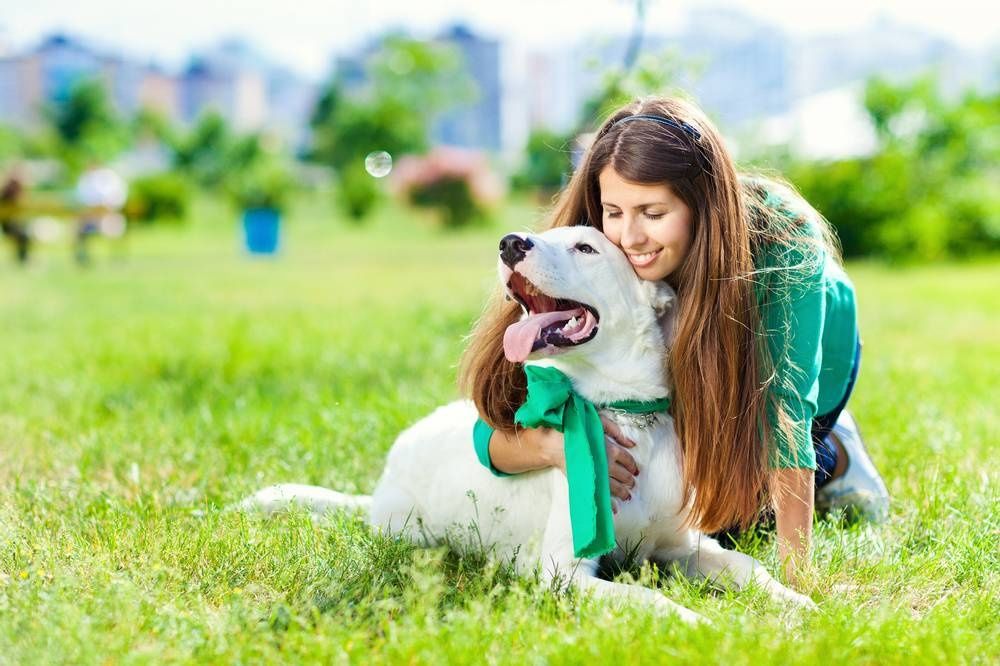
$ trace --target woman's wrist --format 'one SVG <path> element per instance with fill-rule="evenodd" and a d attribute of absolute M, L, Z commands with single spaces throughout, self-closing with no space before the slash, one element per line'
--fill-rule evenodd
<path fill-rule="evenodd" d="M 540 451 L 546 467 L 555 467 L 565 471 L 565 453 L 563 443 L 563 437 L 559 432 L 549 428 L 535 428 L 533 434 L 537 441 L 536 445 Z"/>
<path fill-rule="evenodd" d="M 781 469 L 774 472 L 779 493 L 774 503 L 779 557 L 783 564 L 786 578 L 792 585 L 801 583 L 803 569 L 808 568 L 810 559 L 813 513 L 813 497 L 814 471 L 806 469 Z"/>

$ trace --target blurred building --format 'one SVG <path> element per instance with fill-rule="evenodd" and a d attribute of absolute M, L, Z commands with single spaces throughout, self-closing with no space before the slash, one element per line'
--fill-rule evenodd
<path fill-rule="evenodd" d="M 577 81 L 579 70 L 572 53 L 556 50 L 535 51 L 525 54 L 522 64 L 525 70 L 525 100 L 528 125 L 532 128 L 543 128 L 562 131 L 569 129 L 577 124 L 582 100 Z"/>
<path fill-rule="evenodd" d="M 684 88 L 691 91 L 703 107 L 725 126 L 736 126 L 751 120 L 783 111 L 791 104 L 794 95 L 795 44 L 778 26 L 741 11 L 730 9 L 699 9 L 689 13 L 686 27 L 676 38 L 660 40 L 661 44 L 672 47 L 685 59 L 692 62 L 695 74 L 680 82 Z"/>
<path fill-rule="evenodd" d="M 155 65 L 120 55 L 107 54 L 81 41 L 65 35 L 52 35 L 28 52 L 0 57 L 0 123 L 29 128 L 42 122 L 44 105 L 65 100 L 76 83 L 89 78 L 96 78 L 103 82 L 115 111 L 127 117 L 144 108 L 154 110 L 173 122 L 190 123 L 208 109 L 216 109 L 239 131 L 270 130 L 297 146 L 303 139 L 316 94 L 316 87 L 288 70 L 272 63 L 239 40 L 228 40 L 193 58 L 178 76 Z"/>
<path fill-rule="evenodd" d="M 853 105 L 845 103 L 845 94 L 858 94 L 858 84 L 875 73 L 897 79 L 911 77 L 935 65 L 946 91 L 958 92 L 967 85 L 996 86 L 1000 72 L 995 66 L 997 49 L 973 52 L 922 31 L 886 20 L 861 30 L 795 39 L 773 24 L 738 9 L 716 8 L 690 11 L 683 26 L 666 35 L 649 26 L 641 47 L 644 54 L 675 53 L 679 65 L 676 85 L 691 93 L 728 135 L 753 132 L 756 124 L 769 122 L 767 135 L 777 142 L 782 128 L 792 128 L 802 145 L 817 145 L 807 135 L 818 124 L 810 121 L 825 100 L 854 117 L 844 126 L 857 125 Z M 41 124 L 44 105 L 65 99 L 74 84 L 86 77 L 97 77 L 105 84 L 115 108 L 125 116 L 150 107 L 176 123 L 190 123 L 209 108 L 217 109 L 238 131 L 264 130 L 278 134 L 295 147 L 302 147 L 308 136 L 308 122 L 318 95 L 318 86 L 269 60 L 243 40 L 229 39 L 195 55 L 180 73 L 172 73 L 135 58 L 107 54 L 73 37 L 55 34 L 22 53 L 0 52 L 0 123 L 24 127 Z M 437 36 L 434 41 L 452 46 L 461 54 L 466 72 L 477 88 L 477 99 L 440 115 L 430 127 L 433 142 L 519 156 L 530 130 L 540 127 L 563 133 L 580 127 L 583 103 L 596 92 L 607 69 L 622 66 L 628 42 L 627 36 L 587 36 L 573 46 L 556 46 L 528 54 L 458 24 Z M 356 52 L 336 58 L 335 77 L 347 91 L 358 91 L 367 84 L 366 62 L 381 48 L 382 38 L 373 39 Z"/>
<path fill-rule="evenodd" d="M 294 145 L 299 145 L 304 138 L 312 108 L 316 100 L 317 87 L 295 74 L 288 68 L 275 64 L 248 43 L 240 39 L 227 39 L 192 59 L 181 77 L 183 119 L 189 123 L 210 108 L 220 112 L 237 130 L 245 131 L 265 129 L 280 135 Z"/>
<path fill-rule="evenodd" d="M 210 111 L 216 111 L 229 121 L 236 130 L 244 131 L 261 129 L 266 113 L 266 99 L 264 79 L 255 72 L 226 67 L 205 58 L 195 57 L 188 65 L 180 77 L 181 97 L 181 118 L 186 122 L 193 122 L 201 115 Z"/>
<path fill-rule="evenodd" d="M 789 36 L 779 26 L 735 8 L 708 8 L 691 10 L 681 28 L 670 34 L 646 34 L 641 51 L 648 54 L 673 53 L 681 69 L 676 85 L 692 95 L 728 136 L 754 135 L 752 143 L 790 143 L 804 154 L 823 157 L 866 153 L 874 142 L 861 99 L 864 81 L 876 74 L 897 80 L 913 77 L 933 67 L 940 73 L 942 87 L 956 92 L 969 85 L 996 86 L 1000 71 L 990 64 L 996 61 L 995 53 L 975 54 L 921 30 L 883 19 L 871 26 L 848 32 L 806 38 Z M 627 36 L 588 38 L 574 47 L 527 54 L 521 65 L 525 100 L 521 112 L 530 128 L 542 127 L 561 132 L 572 130 L 584 120 L 578 116 L 586 100 L 598 90 L 603 71 L 623 65 L 628 40 Z"/>
<path fill-rule="evenodd" d="M 452 46 L 461 54 L 466 72 L 475 84 L 477 93 L 474 101 L 443 113 L 434 123 L 431 134 L 436 143 L 469 148 L 476 148 L 496 152 L 501 149 L 501 134 L 502 130 L 501 111 L 502 97 L 499 41 L 478 36 L 465 27 L 458 24 L 443 33 L 435 41 Z"/>
<path fill-rule="evenodd" d="M 176 78 L 149 64 L 142 63 L 120 56 L 105 54 L 80 41 L 64 35 L 51 35 L 32 50 L 21 54 L 12 54 L 0 60 L 0 122 L 22 127 L 29 127 L 41 123 L 44 105 L 64 101 L 69 95 L 74 85 L 86 79 L 96 78 L 104 83 L 112 106 L 119 114 L 130 115 L 145 107 L 155 109 L 169 118 L 176 118 L 178 111 L 178 88 Z"/>
<path fill-rule="evenodd" d="M 41 107 L 44 99 L 43 79 L 40 58 L 33 54 L 15 55 L 0 58 L 0 122 L 19 127 L 26 127 L 36 123 L 39 119 L 38 111 Z"/>

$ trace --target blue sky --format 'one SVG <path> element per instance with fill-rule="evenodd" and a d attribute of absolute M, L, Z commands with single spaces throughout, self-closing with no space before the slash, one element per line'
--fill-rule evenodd
<path fill-rule="evenodd" d="M 627 0 L 505 0 L 501 2 L 460 2 L 453 0 L 325 0 L 264 1 L 176 0 L 158 2 L 110 0 L 9 0 L 0 17 L 0 42 L 13 50 L 29 46 L 48 31 L 61 30 L 80 35 L 102 45 L 141 57 L 150 57 L 168 66 L 179 66 L 187 54 L 227 36 L 244 36 L 272 57 L 314 78 L 324 76 L 334 52 L 347 52 L 375 32 L 394 25 L 428 34 L 457 19 L 513 45 L 533 47 L 576 41 L 590 33 L 625 32 L 632 26 L 633 3 Z M 713 4 L 736 7 L 778 23 L 787 32 L 803 35 L 834 32 L 866 25 L 881 15 L 936 33 L 970 47 L 1000 43 L 1000 11 L 979 0 L 954 0 L 931 2 L 896 0 L 841 0 L 835 3 L 779 0 L 732 0 Z M 707 5 L 693 0 L 650 0 L 647 15 L 649 32 L 666 33 L 681 27 L 686 9 Z"/>

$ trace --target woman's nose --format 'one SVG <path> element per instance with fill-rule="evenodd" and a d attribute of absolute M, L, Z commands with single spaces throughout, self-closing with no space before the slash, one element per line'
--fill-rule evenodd
<path fill-rule="evenodd" d="M 634 219 L 626 219 L 623 226 L 621 238 L 621 245 L 624 247 L 630 247 L 642 245 L 647 239 L 641 224 Z"/>

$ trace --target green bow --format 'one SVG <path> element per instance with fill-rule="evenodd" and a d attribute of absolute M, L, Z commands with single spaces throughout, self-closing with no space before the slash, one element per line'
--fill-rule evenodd
<path fill-rule="evenodd" d="M 524 427 L 550 427 L 564 433 L 567 481 L 569 488 L 570 512 L 575 556 L 583 558 L 597 557 L 612 550 L 615 546 L 608 468 L 604 439 L 604 431 L 595 405 L 575 392 L 568 377 L 558 369 L 531 365 L 524 368 L 527 378 L 527 400 L 515 413 L 515 421 Z M 601 407 L 634 413 L 648 413 L 667 410 L 670 399 L 664 398 L 648 402 L 622 401 L 605 404 Z"/>

